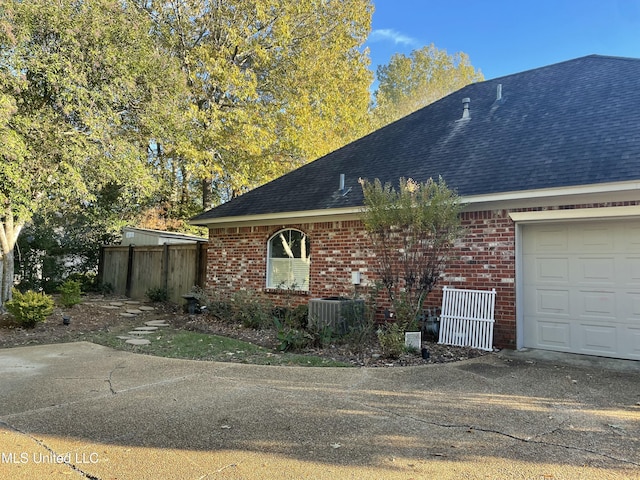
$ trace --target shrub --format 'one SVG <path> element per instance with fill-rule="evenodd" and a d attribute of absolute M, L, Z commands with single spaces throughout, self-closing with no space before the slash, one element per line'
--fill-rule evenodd
<path fill-rule="evenodd" d="M 100 286 L 98 283 L 98 278 L 96 274 L 92 272 L 80 273 L 76 272 L 71 274 L 67 277 L 67 280 L 71 280 L 79 282 L 82 292 L 96 292 L 100 290 Z"/>
<path fill-rule="evenodd" d="M 377 332 L 378 340 L 384 356 L 390 358 L 397 358 L 405 351 L 404 340 L 404 326 L 398 323 L 388 323 L 380 328 Z"/>
<path fill-rule="evenodd" d="M 46 318 L 53 313 L 54 305 L 54 300 L 49 296 L 42 293 L 38 293 L 30 290 L 24 293 L 24 294 L 15 289 L 13 291 L 13 299 L 4 303 L 6 308 L 14 317 L 19 324 L 27 328 L 33 328 L 39 322 L 44 322 Z"/>
<path fill-rule="evenodd" d="M 277 337 L 280 343 L 277 350 L 284 351 L 297 351 L 302 350 L 314 343 L 314 336 L 310 333 L 302 329 L 294 328 L 277 318 L 273 319 L 277 332 Z"/>
<path fill-rule="evenodd" d="M 66 280 L 58 289 L 61 295 L 60 300 L 61 304 L 65 307 L 71 307 L 81 302 L 81 284 L 79 281 L 71 280 Z"/>
<path fill-rule="evenodd" d="M 104 295 L 109 295 L 113 293 L 114 289 L 113 285 L 109 282 L 104 282 L 106 283 L 99 283 L 96 290 Z"/>
<path fill-rule="evenodd" d="M 277 307 L 272 310 L 272 315 L 280 320 L 283 324 L 293 328 L 302 329 L 307 328 L 308 322 L 308 305 L 302 304 L 295 307 Z"/>
<path fill-rule="evenodd" d="M 198 286 L 193 286 L 189 293 L 195 297 L 201 306 L 206 307 L 206 312 L 219 320 L 229 322 L 232 320 L 232 307 L 228 297 L 216 291 L 210 294 L 202 288 Z"/>
<path fill-rule="evenodd" d="M 231 302 L 232 318 L 234 322 L 242 324 L 244 327 L 258 329 L 271 326 L 273 321 L 272 308 L 269 302 L 259 296 L 256 292 L 248 291 L 237 291 L 231 297 Z"/>
<path fill-rule="evenodd" d="M 153 288 L 149 288 L 145 293 L 151 302 L 166 302 L 169 297 L 167 289 L 162 287 L 157 287 Z"/>

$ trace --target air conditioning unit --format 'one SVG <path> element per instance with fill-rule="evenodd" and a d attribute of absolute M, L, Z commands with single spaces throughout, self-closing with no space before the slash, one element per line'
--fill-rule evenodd
<path fill-rule="evenodd" d="M 309 299 L 308 320 L 310 328 L 314 328 L 321 329 L 325 327 L 330 327 L 335 333 L 342 334 L 348 333 L 350 329 L 361 325 L 364 319 L 364 300 L 356 300 L 340 297 L 331 297 L 327 298 Z"/>

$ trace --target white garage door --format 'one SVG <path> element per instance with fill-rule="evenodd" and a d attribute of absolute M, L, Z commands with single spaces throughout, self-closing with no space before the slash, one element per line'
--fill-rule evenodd
<path fill-rule="evenodd" d="M 630 359 L 640 359 L 640 220 L 616 221 L 571 222 L 523 225 L 522 234 L 524 319 L 524 346 L 535 348 Z"/>

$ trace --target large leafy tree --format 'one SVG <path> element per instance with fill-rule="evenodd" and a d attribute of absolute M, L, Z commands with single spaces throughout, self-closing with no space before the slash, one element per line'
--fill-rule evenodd
<path fill-rule="evenodd" d="M 372 8 L 369 0 L 233 0 L 136 0 L 153 22 L 153 33 L 170 55 L 179 60 L 189 88 L 187 119 L 180 123 L 179 136 L 159 138 L 153 158 L 165 173 L 172 170 L 170 194 L 182 204 L 192 202 L 196 184 L 202 200 L 199 208 L 206 208 L 274 178 L 302 163 L 328 152 L 364 134 L 368 129 L 369 87 L 372 79 L 368 67 L 368 55 L 361 47 L 369 32 Z"/>
<path fill-rule="evenodd" d="M 164 105 L 168 98 L 175 98 L 180 86 L 180 72 L 173 60 L 158 50 L 148 34 L 151 29 L 148 17 L 128 3 L 117 0 L 29 0 L 6 0 L 0 6 L 0 305 L 9 297 L 13 278 L 13 250 L 21 230 L 37 211 L 40 215 L 90 207 L 96 198 L 96 193 L 116 185 L 131 203 L 141 203 L 153 190 L 153 183 L 147 169 L 147 148 L 156 126 L 163 123 Z"/>
<path fill-rule="evenodd" d="M 409 56 L 402 54 L 395 54 L 387 65 L 378 66 L 377 77 L 379 85 L 375 93 L 374 123 L 376 127 L 381 127 L 413 112 L 471 83 L 484 80 L 482 73 L 471 65 L 468 55 L 461 52 L 450 55 L 431 44 L 420 49 L 412 51 Z"/>

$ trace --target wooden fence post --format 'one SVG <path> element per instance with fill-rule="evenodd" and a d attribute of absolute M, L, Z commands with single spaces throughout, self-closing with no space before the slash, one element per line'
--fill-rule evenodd
<path fill-rule="evenodd" d="M 125 296 L 130 297 L 131 293 L 132 282 L 133 268 L 134 246 L 133 244 L 129 245 L 128 253 L 127 270 L 126 277 Z"/>
<path fill-rule="evenodd" d="M 104 272 L 105 264 L 104 266 L 105 260 L 105 249 L 106 251 L 105 245 L 101 245 L 100 247 L 99 258 L 97 278 L 96 280 L 97 282 L 97 286 L 101 288 L 103 284 Z"/>
<path fill-rule="evenodd" d="M 168 284 L 169 262 L 169 246 L 168 242 L 163 244 L 162 260 L 163 264 L 162 265 L 162 275 L 163 289 L 168 293 Z"/>

